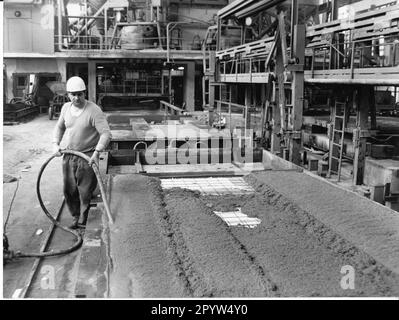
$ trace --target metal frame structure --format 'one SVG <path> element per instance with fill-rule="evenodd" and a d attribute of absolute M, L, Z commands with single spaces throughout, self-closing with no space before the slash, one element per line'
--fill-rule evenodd
<path fill-rule="evenodd" d="M 245 87 L 245 105 L 250 107 L 253 96 L 251 86 L 255 84 L 263 85 L 261 101 L 265 102 L 272 97 L 265 97 L 272 92 L 271 87 L 274 86 L 274 130 L 272 146 L 272 152 L 283 154 L 282 146 L 289 151 L 289 160 L 299 164 L 300 159 L 301 136 L 300 131 L 302 125 L 303 89 L 304 43 L 305 29 L 304 25 L 297 22 L 297 10 L 292 10 L 291 25 L 289 34 L 291 38 L 291 45 L 286 42 L 286 27 L 288 20 L 289 6 L 286 5 L 287 1 L 235 1 L 218 12 L 218 29 L 215 73 L 217 81 L 221 83 L 238 84 Z M 232 20 L 242 24 L 246 18 L 263 11 L 271 8 L 277 17 L 275 31 L 273 35 L 234 47 L 221 50 L 220 44 L 222 24 Z M 290 3 L 293 8 L 297 8 L 296 0 Z M 275 66 L 271 66 L 271 61 L 275 62 Z M 287 88 L 291 92 L 286 96 Z M 249 127 L 247 120 L 245 130 Z M 264 114 L 260 118 L 265 119 Z M 246 41 L 244 36 L 242 42 Z M 285 6 L 280 7 L 285 2 Z"/>
<path fill-rule="evenodd" d="M 353 184 L 361 184 L 363 180 L 366 140 L 375 133 L 376 125 L 374 86 L 399 86 L 399 3 L 392 1 L 380 6 L 375 6 L 370 2 L 368 8 L 344 19 L 338 19 L 339 8 L 352 2 L 342 1 L 293 0 L 288 1 L 278 0 L 247 1 L 236 0 L 218 12 L 217 45 L 213 62 L 211 51 L 204 53 L 204 65 L 210 65 L 205 76 L 208 81 L 208 92 L 204 98 L 204 105 L 208 104 L 211 111 L 215 108 L 214 89 L 216 85 L 238 86 L 240 92 L 245 90 L 245 106 L 252 106 L 255 96 L 261 96 L 262 108 L 261 120 L 262 126 L 262 138 L 268 136 L 271 151 L 297 164 L 301 163 L 304 96 L 304 88 L 314 86 L 328 87 L 333 93 L 329 100 L 330 109 L 335 102 L 343 99 L 349 102 L 349 108 L 356 111 L 356 127 L 352 131 L 354 144 L 354 155 Z M 249 40 L 244 36 L 240 45 L 221 49 L 220 44 L 222 25 L 227 24 L 249 28 L 245 23 L 258 20 L 263 22 L 256 25 L 267 26 L 264 30 L 259 31 L 257 39 Z M 368 120 L 369 112 L 371 116 L 370 124 Z M 368 0 L 363 0 L 367 7 Z"/>

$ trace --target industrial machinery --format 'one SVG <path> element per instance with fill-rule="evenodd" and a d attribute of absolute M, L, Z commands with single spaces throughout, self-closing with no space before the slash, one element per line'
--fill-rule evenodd
<path fill-rule="evenodd" d="M 113 110 L 133 109 L 144 106 L 140 102 L 144 96 L 145 100 L 156 99 L 167 99 L 162 70 L 163 62 L 159 57 L 152 59 L 133 59 L 128 56 L 134 56 L 136 51 L 149 50 L 163 50 L 163 39 L 161 39 L 161 32 L 159 6 L 150 7 L 150 17 L 146 1 L 108 0 L 93 0 L 84 2 L 80 7 L 80 13 L 72 13 L 72 8 L 67 1 L 58 1 L 57 6 L 58 23 L 56 33 L 57 50 L 61 52 L 67 52 L 83 50 L 104 52 L 131 51 L 121 59 L 108 59 L 97 65 L 96 74 L 88 82 L 96 82 L 91 99 L 96 101 L 105 111 Z"/>
<path fill-rule="evenodd" d="M 399 154 L 396 118 L 391 118 L 396 112 L 399 77 L 399 36 L 398 23 L 399 9 L 397 1 L 352 1 L 349 6 L 346 2 L 330 1 L 282 1 L 236 1 L 218 12 L 218 25 L 207 30 L 209 35 L 216 35 L 215 49 L 205 43 L 203 50 L 204 60 L 204 87 L 203 103 L 209 110 L 226 116 L 228 125 L 233 131 L 237 124 L 234 119 L 243 116 L 245 130 L 255 132 L 255 141 L 259 141 L 273 153 L 298 165 L 302 165 L 323 175 L 339 180 L 343 173 L 357 185 L 387 185 L 394 174 L 385 165 L 381 164 L 387 174 L 387 179 L 375 179 L 376 165 L 374 159 L 390 159 L 389 166 L 399 167 L 395 160 Z M 226 46 L 222 36 L 225 25 L 242 29 L 240 44 Z"/>
<path fill-rule="evenodd" d="M 46 83 L 46 86 L 52 91 L 54 95 L 51 101 L 49 102 L 48 113 L 49 120 L 52 120 L 54 118 L 59 116 L 62 107 L 65 103 L 69 101 L 69 99 L 66 90 L 66 83 L 62 82 L 53 81 L 51 82 Z"/>
<path fill-rule="evenodd" d="M 14 122 L 30 116 L 35 115 L 39 113 L 39 109 L 36 100 L 37 87 L 35 75 L 29 75 L 29 79 L 25 87 L 23 97 L 15 97 L 10 100 L 9 103 L 4 103 L 4 108 L 3 112 L 4 116 L 4 121 L 9 122 L 7 121 Z"/>
<path fill-rule="evenodd" d="M 56 94 L 53 99 L 50 103 L 50 105 L 48 109 L 48 112 L 49 120 L 51 120 L 55 117 L 58 117 L 61 111 L 62 106 L 67 102 L 69 101 L 67 94 Z"/>

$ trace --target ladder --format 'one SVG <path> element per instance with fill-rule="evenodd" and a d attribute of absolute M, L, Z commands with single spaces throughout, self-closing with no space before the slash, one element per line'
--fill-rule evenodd
<path fill-rule="evenodd" d="M 338 183 L 340 181 L 342 162 L 344 147 L 344 137 L 346 125 L 347 107 L 346 102 L 337 102 L 336 100 L 335 105 L 334 116 L 333 121 L 330 132 L 329 165 L 328 177 L 330 178 L 332 173 L 337 174 L 338 178 L 337 179 Z"/>

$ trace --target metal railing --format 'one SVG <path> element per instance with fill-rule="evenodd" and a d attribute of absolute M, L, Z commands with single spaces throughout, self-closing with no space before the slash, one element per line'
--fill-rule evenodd
<path fill-rule="evenodd" d="M 342 42 L 333 44 L 332 43 L 319 45 L 314 47 L 306 48 L 305 62 L 305 70 L 310 70 L 314 71 L 319 70 L 350 69 L 353 76 L 353 69 L 383 67 L 394 67 L 399 66 L 399 36 L 397 40 L 382 42 L 380 38 L 376 38 Z M 256 74 L 268 72 L 267 66 L 268 62 L 267 52 L 266 54 L 256 57 L 233 58 L 226 60 L 219 60 L 219 71 L 221 75 L 236 75 L 237 79 L 239 74 L 248 74 L 251 80 L 253 74 Z"/>
<path fill-rule="evenodd" d="M 233 103 L 228 101 L 216 100 L 215 99 L 216 108 L 215 112 L 220 119 L 224 113 L 225 114 L 228 115 L 228 121 L 227 123 L 231 133 L 237 127 L 244 127 L 245 136 L 246 136 L 247 126 L 248 111 L 248 107 L 244 105 Z M 238 114 L 242 116 L 243 117 L 240 117 L 242 123 L 241 123 L 237 126 L 237 124 L 233 123 L 233 119 L 232 115 L 234 114 Z"/>
<path fill-rule="evenodd" d="M 305 70 L 319 70 L 342 69 L 350 69 L 384 67 L 394 67 L 399 65 L 399 40 L 382 43 L 377 42 L 379 38 L 374 38 L 376 39 L 358 40 L 350 42 L 348 41 L 335 44 L 325 44 L 306 49 L 306 57 L 307 62 L 305 65 Z M 371 44 L 365 44 L 365 42 L 372 42 L 374 41 L 377 43 Z"/>
<path fill-rule="evenodd" d="M 157 49 L 162 48 L 162 42 L 160 45 L 160 38 L 156 37 L 142 37 L 140 38 L 136 37 L 134 42 L 130 41 L 126 38 L 119 36 L 118 37 L 112 36 L 95 36 L 81 35 L 77 36 L 65 35 L 60 36 L 55 36 L 55 42 L 56 48 L 61 48 L 61 50 L 113 50 L 121 49 L 134 50 L 153 49 Z"/>
<path fill-rule="evenodd" d="M 99 85 L 98 93 L 119 93 L 135 95 L 161 94 L 163 94 L 162 87 L 162 82 L 160 78 L 153 78 L 149 77 L 145 79 L 129 80 L 124 80 L 122 84 L 115 84 L 103 82 L 103 84 Z"/>
<path fill-rule="evenodd" d="M 97 51 L 116 50 L 141 50 L 150 49 L 167 50 L 167 40 L 169 41 L 169 50 L 172 51 L 176 50 L 197 51 L 202 51 L 202 39 L 197 38 L 190 40 L 183 37 L 171 37 L 167 39 L 167 37 L 135 37 L 133 41 L 126 37 L 116 36 L 105 36 L 95 35 L 97 36 L 83 35 L 74 36 L 68 35 L 59 35 L 54 38 L 56 48 L 61 51 L 74 50 L 93 50 Z"/>
<path fill-rule="evenodd" d="M 263 73 L 267 72 L 266 62 L 267 64 L 267 58 L 263 57 L 254 57 L 256 58 L 251 58 L 233 59 L 225 61 L 220 61 L 220 67 L 219 71 L 223 74 L 240 74 L 247 73 L 245 74 L 258 73 Z"/>
<path fill-rule="evenodd" d="M 164 120 L 166 120 L 168 119 L 170 115 L 183 115 L 187 114 L 186 110 L 183 109 L 173 105 L 165 101 L 161 100 L 160 103 L 160 110 L 163 111 L 164 111 Z"/>

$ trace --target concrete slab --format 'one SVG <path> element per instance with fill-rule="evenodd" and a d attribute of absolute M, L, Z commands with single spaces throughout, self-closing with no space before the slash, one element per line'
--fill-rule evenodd
<path fill-rule="evenodd" d="M 103 217 L 103 210 L 101 210 L 101 203 L 96 207 L 90 209 L 83 241 L 75 293 L 75 298 L 103 298 L 108 296 L 108 268 L 110 262 L 107 253 L 107 248 L 106 244 L 107 240 L 107 227 L 105 227 Z"/>
<path fill-rule="evenodd" d="M 392 175 L 394 171 L 399 170 L 399 161 L 390 159 L 375 159 L 367 157 L 365 162 L 364 183 L 371 186 L 381 185 L 385 185 L 387 183 L 391 183 L 392 179 Z"/>

